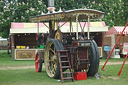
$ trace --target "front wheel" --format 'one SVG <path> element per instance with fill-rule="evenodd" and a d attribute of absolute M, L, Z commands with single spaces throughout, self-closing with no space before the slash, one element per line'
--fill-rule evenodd
<path fill-rule="evenodd" d="M 36 54 L 35 59 L 35 65 L 36 71 L 34 72 L 41 72 L 42 70 L 42 65 L 41 52 L 39 50 Z"/>

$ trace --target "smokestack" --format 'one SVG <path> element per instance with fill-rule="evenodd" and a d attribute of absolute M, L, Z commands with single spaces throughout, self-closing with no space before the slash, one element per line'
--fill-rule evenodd
<path fill-rule="evenodd" d="M 54 7 L 54 0 L 48 0 L 48 7 Z"/>
<path fill-rule="evenodd" d="M 54 0 L 48 0 L 48 8 L 47 8 L 50 13 L 53 13 L 55 9 L 54 4 Z"/>

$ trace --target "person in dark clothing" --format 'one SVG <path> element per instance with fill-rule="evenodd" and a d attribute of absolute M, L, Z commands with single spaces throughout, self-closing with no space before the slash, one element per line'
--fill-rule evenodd
<path fill-rule="evenodd" d="M 43 44 L 44 36 L 43 34 L 39 34 L 38 36 L 37 45 L 39 48 L 41 44 L 42 45 Z"/>

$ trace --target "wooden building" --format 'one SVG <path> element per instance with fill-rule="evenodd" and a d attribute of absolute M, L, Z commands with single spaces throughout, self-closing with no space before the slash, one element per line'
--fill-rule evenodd
<path fill-rule="evenodd" d="M 106 45 L 110 46 L 110 51 L 111 51 L 119 37 L 124 28 L 124 26 L 115 26 L 110 29 L 105 33 L 104 32 L 103 39 L 103 44 Z M 116 49 L 119 49 L 119 54 L 122 55 L 126 55 L 128 51 L 128 28 L 127 26 L 123 33 L 123 35 L 122 35 L 120 40 L 119 41 L 115 49 L 114 50 L 114 51 L 111 56 L 111 58 L 120 58 L 116 56 Z"/>
<path fill-rule="evenodd" d="M 34 23 L 18 23 L 12 22 L 11 25 L 10 32 L 11 36 L 12 50 L 12 59 L 15 60 L 33 60 L 35 57 L 35 55 L 38 49 L 37 50 L 37 45 L 36 36 L 39 30 L 39 33 L 48 34 L 49 32 L 49 27 L 48 23 L 38 23 L 40 24 Z M 102 21 L 103 22 L 90 22 L 90 36 L 97 42 L 99 49 L 100 54 L 101 58 L 103 56 L 102 53 L 102 37 L 104 32 L 108 31 L 108 27 L 104 24 L 106 23 Z M 63 25 L 60 29 L 62 33 L 68 33 L 70 32 L 69 27 L 70 27 L 69 24 L 71 22 L 59 22 L 60 27 L 62 25 Z M 88 24 L 85 22 L 80 22 L 80 24 L 78 26 L 78 32 L 81 32 L 82 31 L 81 27 L 84 27 L 84 32 L 88 32 L 87 31 Z M 72 32 L 76 33 L 76 23 L 74 23 L 76 22 L 72 23 Z M 38 27 L 39 25 L 39 29 L 38 31 Z"/>
<path fill-rule="evenodd" d="M 12 59 L 15 60 L 34 60 L 36 52 L 38 52 L 36 51 L 40 49 L 37 49 L 37 44 L 36 37 L 38 30 L 38 24 L 36 23 L 13 23 L 15 22 L 11 23 L 10 34 L 11 34 L 11 38 L 12 52 Z M 43 25 L 45 24 L 40 23 L 39 26 L 39 33 L 47 34 L 49 32 L 48 28 Z"/>

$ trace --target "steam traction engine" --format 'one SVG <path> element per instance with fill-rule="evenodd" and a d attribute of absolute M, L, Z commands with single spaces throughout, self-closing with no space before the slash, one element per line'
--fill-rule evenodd
<path fill-rule="evenodd" d="M 71 10 L 63 12 L 64 11 L 55 12 L 51 10 L 54 8 L 50 8 L 50 12 L 52 12 L 53 13 L 49 13 L 38 16 L 30 17 L 30 21 L 35 22 L 42 22 L 49 29 L 49 33 L 46 39 L 48 40 L 44 40 L 44 43 L 45 49 L 41 51 L 38 51 L 35 58 L 35 62 L 36 70 L 37 72 L 41 71 L 42 67 L 42 62 L 44 61 L 45 68 L 48 76 L 52 78 L 60 78 L 61 76 L 62 83 L 64 79 L 72 79 L 74 82 L 74 80 L 73 76 L 75 72 L 87 72 L 87 76 L 93 76 L 98 72 L 99 64 L 99 55 L 98 48 L 96 42 L 92 39 L 90 38 L 89 33 L 89 24 L 90 20 L 99 19 L 103 18 L 104 14 L 105 13 L 97 10 L 89 9 L 81 9 Z M 77 26 L 81 23 L 79 22 L 85 22 L 88 21 L 86 24 L 88 24 L 88 28 L 82 27 L 84 28 Z M 67 22 L 69 22 L 70 23 L 69 28 L 64 28 L 66 29 L 62 31 L 61 32 L 61 27 Z M 72 22 L 76 22 L 76 25 L 75 30 L 73 30 Z M 64 78 L 64 74 L 67 74 L 65 73 L 70 74 L 70 77 Z M 65 22 L 64 24 L 60 25 L 59 26 L 59 22 Z M 48 26 L 43 22 L 49 22 L 49 26 Z M 67 69 L 69 69 L 69 72 L 67 72 Z M 68 29 L 68 31 L 66 30 L 67 29 Z"/>

